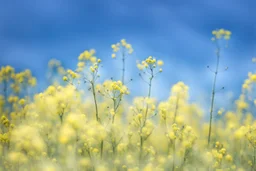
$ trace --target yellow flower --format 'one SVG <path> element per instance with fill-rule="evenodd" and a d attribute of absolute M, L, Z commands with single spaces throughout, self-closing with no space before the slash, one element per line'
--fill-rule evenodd
<path fill-rule="evenodd" d="M 172 130 L 169 134 L 169 138 L 173 140 L 176 139 L 176 136 L 174 132 Z"/>
<path fill-rule="evenodd" d="M 140 64 L 137 64 L 137 68 L 140 70 L 143 70 L 144 69 L 144 65 Z"/>
<path fill-rule="evenodd" d="M 211 32 L 213 33 L 211 34 L 216 35 L 217 33 L 217 31 L 215 30 Z"/>
<path fill-rule="evenodd" d="M 226 155 L 225 159 L 230 162 L 232 162 L 233 159 L 231 155 L 227 154 L 229 155 Z"/>
<path fill-rule="evenodd" d="M 112 58 L 116 58 L 116 54 L 113 53 L 112 56 Z"/>
<path fill-rule="evenodd" d="M 250 77 L 252 81 L 256 81 L 256 74 L 254 74 Z"/>
<path fill-rule="evenodd" d="M 227 30 L 226 29 L 225 34 L 228 36 L 232 35 L 231 34 L 231 32 Z"/>
<path fill-rule="evenodd" d="M 216 41 L 214 40 L 219 39 L 223 38 L 227 40 L 229 40 L 230 39 L 231 33 L 229 30 L 219 29 L 220 30 L 216 30 L 212 31 L 212 33 L 214 36 L 214 38 L 212 38 L 212 41 Z"/>
<path fill-rule="evenodd" d="M 126 46 L 126 44 L 127 44 L 125 39 L 122 39 L 121 42 L 122 46 Z"/>
<path fill-rule="evenodd" d="M 157 63 L 158 66 L 161 66 L 165 63 L 161 60 L 158 60 Z"/>
<path fill-rule="evenodd" d="M 224 29 L 220 29 L 219 32 L 219 34 L 225 34 L 225 30 Z"/>
<path fill-rule="evenodd" d="M 95 72 L 95 68 L 91 66 L 90 68 L 91 72 Z"/>
<path fill-rule="evenodd" d="M 138 118 L 140 119 L 144 116 L 142 114 L 138 114 Z"/>
<path fill-rule="evenodd" d="M 130 48 L 128 53 L 131 54 L 133 53 L 133 49 L 131 48 Z"/>
<path fill-rule="evenodd" d="M 97 61 L 97 58 L 95 57 L 91 57 L 90 60 L 93 64 L 94 63 Z"/>
<path fill-rule="evenodd" d="M 115 49 L 116 47 L 115 43 L 114 45 L 113 43 L 111 46 L 112 49 Z"/>
<path fill-rule="evenodd" d="M 127 44 L 124 46 L 128 49 L 132 48 L 131 47 L 131 45 L 129 44 Z"/>
<path fill-rule="evenodd" d="M 63 81 L 68 81 L 68 77 L 66 76 L 64 76 L 63 79 Z"/>
<path fill-rule="evenodd" d="M 78 62 L 77 67 L 83 68 L 85 65 L 85 63 L 83 62 Z"/>
<path fill-rule="evenodd" d="M 222 107 L 219 111 L 218 109 L 218 115 L 222 115 L 224 111 L 224 109 Z"/>
<path fill-rule="evenodd" d="M 80 61 L 84 59 L 84 53 L 81 53 L 78 58 L 79 62 Z"/>
<path fill-rule="evenodd" d="M 35 86 L 37 81 L 36 78 L 33 77 L 28 80 L 29 85 L 33 86 L 31 87 Z"/>
<path fill-rule="evenodd" d="M 91 55 L 92 54 L 88 51 L 84 51 L 84 54 L 83 54 L 86 60 L 90 59 Z"/>
<path fill-rule="evenodd" d="M 20 99 L 19 103 L 20 105 L 24 105 L 25 103 L 25 99 Z"/>

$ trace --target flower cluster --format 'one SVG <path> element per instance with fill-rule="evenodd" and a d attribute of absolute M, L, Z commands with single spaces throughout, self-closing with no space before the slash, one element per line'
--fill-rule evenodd
<path fill-rule="evenodd" d="M 215 36 L 211 39 L 213 40 L 220 39 L 224 38 L 225 40 L 229 40 L 231 35 L 231 32 L 228 30 L 222 29 L 219 29 L 212 31 L 212 35 Z"/>
<path fill-rule="evenodd" d="M 15 72 L 14 68 L 13 68 L 10 66 L 4 66 L 6 67 L 1 67 L 0 74 L 0 82 L 5 81 L 9 81 L 11 77 L 12 78 L 14 76 L 14 72 Z"/>
<path fill-rule="evenodd" d="M 222 143 L 221 145 L 221 143 L 217 141 L 215 144 L 215 149 L 212 149 L 211 154 L 209 154 L 207 155 L 212 155 L 212 161 L 211 161 L 213 164 L 213 168 L 218 169 L 220 169 L 224 167 L 229 168 L 232 170 L 235 170 L 236 168 L 236 167 L 233 163 L 233 157 L 229 154 L 227 152 L 226 147 L 225 149 Z"/>
<path fill-rule="evenodd" d="M 121 50 L 122 51 L 122 55 L 125 55 L 126 51 L 127 51 L 129 55 L 133 53 L 133 49 L 131 44 L 127 43 L 125 39 L 122 39 L 121 41 L 115 44 L 111 45 L 112 51 L 113 49 L 112 58 L 116 58 L 116 56 L 117 52 Z"/>
<path fill-rule="evenodd" d="M 63 75 L 65 72 L 65 70 L 62 65 L 60 61 L 55 59 L 53 59 L 48 62 L 48 66 L 51 72 L 53 72 L 57 71 L 58 74 Z M 49 73 L 52 74 L 54 73 Z"/>
<path fill-rule="evenodd" d="M 98 71 L 98 67 L 101 62 L 101 59 L 98 59 L 95 55 L 96 51 L 93 49 L 89 50 L 85 50 L 83 53 L 82 52 L 78 58 L 79 62 L 78 62 L 76 71 L 78 72 L 82 72 L 87 65 L 89 67 L 91 72 L 94 73 Z"/>
<path fill-rule="evenodd" d="M 106 97 L 108 97 L 112 99 L 113 98 L 115 98 L 120 95 L 128 95 L 129 93 L 129 92 L 128 88 L 124 85 L 123 84 L 121 81 L 117 81 L 107 80 L 101 85 L 97 85 L 99 86 L 97 88 L 100 93 Z"/>
<path fill-rule="evenodd" d="M 8 92 L 7 94 L 8 85 L 10 85 L 9 91 L 10 91 L 10 87 L 15 93 L 19 94 L 22 90 L 26 90 L 28 87 L 32 87 L 36 86 L 37 80 L 36 82 L 36 78 L 32 76 L 31 71 L 27 69 L 26 71 L 16 73 L 14 68 L 11 68 L 13 67 L 7 65 L 7 66 L 1 68 L 0 73 L 0 84 L 2 83 L 4 86 L 4 91 L 7 96 Z"/>
<path fill-rule="evenodd" d="M 140 63 L 137 64 L 138 69 L 141 70 L 149 69 L 151 70 L 157 67 L 159 67 L 163 66 L 164 62 L 162 60 L 158 60 L 157 62 L 156 58 L 154 58 L 151 56 L 148 57 L 148 58 Z M 162 68 L 159 68 L 159 72 L 162 72 Z"/>

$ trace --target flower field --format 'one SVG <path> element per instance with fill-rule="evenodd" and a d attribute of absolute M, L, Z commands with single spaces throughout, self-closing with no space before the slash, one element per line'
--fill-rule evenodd
<path fill-rule="evenodd" d="M 120 59 L 121 70 L 119 79 L 100 80 L 100 71 L 104 60 L 97 58 L 96 50 L 86 50 L 78 56 L 76 69 L 72 70 L 63 67 L 60 61 L 54 60 L 49 61 L 49 77 L 51 84 L 42 92 L 32 93 L 37 81 L 29 69 L 18 73 L 12 66 L 1 66 L 0 75 L 0 170 L 21 171 L 151 171 L 224 171 L 228 170 L 245 171 L 256 170 L 256 123 L 254 119 L 254 114 L 256 102 L 252 97 L 254 93 L 253 88 L 256 81 L 256 74 L 248 71 L 248 76 L 241 87 L 241 94 L 232 107 L 227 106 L 217 109 L 215 105 L 216 84 L 218 84 L 219 64 L 221 62 L 222 52 L 226 47 L 221 45 L 231 39 L 231 31 L 221 29 L 212 31 L 212 41 L 216 49 L 216 58 L 217 64 L 213 71 L 213 89 L 208 91 L 211 96 L 208 105 L 209 111 L 204 111 L 200 104 L 189 100 L 189 86 L 181 81 L 170 87 L 169 98 L 159 101 L 151 93 L 154 88 L 154 79 L 165 72 L 163 60 L 150 56 L 137 63 L 140 80 L 145 86 L 147 93 L 143 96 L 128 100 L 131 92 L 128 84 L 134 80 L 127 79 L 127 71 L 129 67 L 126 63 L 126 59 L 133 60 L 133 47 L 124 39 L 117 43 L 112 45 L 112 58 Z"/>

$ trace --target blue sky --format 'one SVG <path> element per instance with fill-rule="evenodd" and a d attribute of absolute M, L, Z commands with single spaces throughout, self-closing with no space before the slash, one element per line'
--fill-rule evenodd
<path fill-rule="evenodd" d="M 232 31 L 232 37 L 229 43 L 230 47 L 223 54 L 221 61 L 221 68 L 229 67 L 229 71 L 220 74 L 217 84 L 220 89 L 223 85 L 227 88 L 216 96 L 219 101 L 226 101 L 227 94 L 231 91 L 237 96 L 240 91 L 241 84 L 247 75 L 248 71 L 254 71 L 255 66 L 251 61 L 252 57 L 256 56 L 256 11 L 256 1 L 250 0 L 199 0 L 195 1 L 149 0 L 145 1 L 137 0 L 27 0 L 21 1 L 15 0 L 0 0 L 0 66 L 10 64 L 19 70 L 29 68 L 37 77 L 40 85 L 44 85 L 47 64 L 50 58 L 55 58 L 61 60 L 67 68 L 74 68 L 76 64 L 78 55 L 86 49 L 96 48 L 97 56 L 102 59 L 104 66 L 104 72 L 108 72 L 110 77 L 118 71 L 118 62 L 111 59 L 111 45 L 124 38 L 133 45 L 135 53 L 128 60 L 129 76 L 135 80 L 130 85 L 130 89 L 140 95 L 144 93 L 144 83 L 138 78 L 135 66 L 137 60 L 141 60 L 150 55 L 165 60 L 164 72 L 154 82 L 153 96 L 162 99 L 167 99 L 171 85 L 179 81 L 183 81 L 190 86 L 191 98 L 207 105 L 209 98 L 213 76 L 207 69 L 207 65 L 214 67 L 216 58 L 214 52 L 215 47 L 211 40 L 211 30 L 219 28 L 224 28 Z"/>

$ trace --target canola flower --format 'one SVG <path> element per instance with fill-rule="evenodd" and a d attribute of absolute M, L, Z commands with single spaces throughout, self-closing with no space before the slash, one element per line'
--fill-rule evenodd
<path fill-rule="evenodd" d="M 47 78 L 49 83 L 51 84 L 55 84 L 60 81 L 61 77 L 65 74 L 65 70 L 63 66 L 62 65 L 61 61 L 60 61 L 56 59 L 51 59 L 48 63 L 48 67 Z"/>
<path fill-rule="evenodd" d="M 137 63 L 141 80 L 145 83 L 147 92 L 144 96 L 133 98 L 131 103 L 125 100 L 125 96 L 129 97 L 132 92 L 122 80 L 98 80 L 99 70 L 101 62 L 95 55 L 95 50 L 86 50 L 79 55 L 76 69 L 64 69 L 59 61 L 49 61 L 49 68 L 52 68 L 58 78 L 59 83 L 50 84 L 44 91 L 32 95 L 25 91 L 36 85 L 36 79 L 29 70 L 18 72 L 10 66 L 3 66 L 0 71 L 0 158 L 0 170 L 20 171 L 31 170 L 41 170 L 52 171 L 69 170 L 108 171 L 112 170 L 137 171 L 141 170 L 146 171 L 155 170 L 159 171 L 222 170 L 246 171 L 256 169 L 256 123 L 253 116 L 256 100 L 254 96 L 256 78 L 255 73 L 249 72 L 247 77 L 241 87 L 241 94 L 235 101 L 232 107 L 222 106 L 212 113 L 219 117 L 211 123 L 203 119 L 207 114 L 200 105 L 190 100 L 190 90 L 188 85 L 180 81 L 170 87 L 169 95 L 167 99 L 159 101 L 152 96 L 151 92 L 154 87 L 154 78 L 163 71 L 164 61 L 151 56 Z M 222 29 L 213 31 L 216 40 L 230 38 L 231 32 Z M 131 46 L 123 40 L 113 47 L 113 51 L 117 52 L 123 46 L 132 53 Z M 94 91 L 83 92 L 84 85 L 80 84 L 85 81 L 92 90 L 94 86 Z M 210 146 L 207 142 L 210 124 L 212 128 Z M 100 122 L 96 116 L 96 105 L 100 119 Z M 118 100 L 122 98 L 122 103 Z"/>
<path fill-rule="evenodd" d="M 96 82 L 99 77 L 100 77 L 99 72 L 99 66 L 101 62 L 101 59 L 97 58 L 95 55 L 96 51 L 93 49 L 89 50 L 86 50 L 80 54 L 78 58 L 77 69 L 74 71 L 70 69 L 67 70 L 67 75 L 63 76 L 62 80 L 65 82 L 66 82 L 71 85 L 76 86 L 76 84 L 73 82 L 77 81 L 77 85 L 77 86 L 81 85 L 81 82 L 88 83 L 89 83 L 90 87 L 89 89 L 92 90 L 93 99 L 94 99 L 95 112 L 95 116 L 97 121 L 100 121 L 100 116 L 99 116 L 97 100 L 96 89 Z"/>
<path fill-rule="evenodd" d="M 125 83 L 125 77 L 126 65 L 126 61 L 127 57 L 131 55 L 133 52 L 134 51 L 131 44 L 130 44 L 124 39 L 121 40 L 121 41 L 115 44 L 112 44 L 111 47 L 113 51 L 112 55 L 110 56 L 113 58 L 117 58 L 118 54 L 119 51 L 120 53 L 120 55 L 122 59 L 122 76 L 121 80 L 124 85 Z"/>
<path fill-rule="evenodd" d="M 212 90 L 211 95 L 210 113 L 209 125 L 208 138 L 208 146 L 210 146 L 211 140 L 212 128 L 213 112 L 215 99 L 216 89 L 216 83 L 217 77 L 219 73 L 220 56 L 221 49 L 219 41 L 224 38 L 225 40 L 229 40 L 231 35 L 231 32 L 229 30 L 219 29 L 220 30 L 216 30 L 212 31 L 212 35 L 215 36 L 211 39 L 216 42 L 216 54 L 217 60 L 216 65 L 216 69 L 213 71 L 214 75 Z"/>
<path fill-rule="evenodd" d="M 120 81 L 118 81 L 106 80 L 102 85 L 98 85 L 98 87 L 97 88 L 99 93 L 103 96 L 112 100 L 113 102 L 113 106 L 110 110 L 110 121 L 111 119 L 113 124 L 114 123 L 116 114 L 122 98 L 123 98 L 124 95 L 128 95 L 130 93 L 127 87 Z"/>

